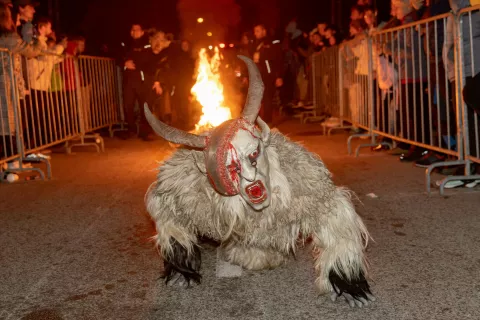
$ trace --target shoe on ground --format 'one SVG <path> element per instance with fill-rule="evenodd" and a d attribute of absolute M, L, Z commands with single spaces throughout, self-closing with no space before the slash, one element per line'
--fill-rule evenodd
<path fill-rule="evenodd" d="M 415 162 L 415 166 L 422 168 L 427 168 L 432 164 L 445 161 L 446 157 L 445 156 L 435 152 L 431 151 L 429 151 L 420 159 L 416 161 Z"/>
<path fill-rule="evenodd" d="M 464 185 L 465 184 L 464 181 L 458 180 L 452 180 L 447 182 L 444 187 L 447 189 L 451 189 L 459 187 Z M 437 187 L 440 187 L 441 183 L 442 185 L 443 180 L 437 180 L 435 184 L 436 184 Z"/>
<path fill-rule="evenodd" d="M 387 150 L 389 150 L 389 147 L 385 145 L 380 144 L 374 147 L 371 147 L 371 150 L 374 152 L 379 152 Z"/>
<path fill-rule="evenodd" d="M 403 154 L 399 156 L 400 161 L 405 162 L 413 162 L 419 160 L 423 157 L 428 153 L 428 150 L 423 149 L 415 146 L 412 146 L 408 152 Z"/>

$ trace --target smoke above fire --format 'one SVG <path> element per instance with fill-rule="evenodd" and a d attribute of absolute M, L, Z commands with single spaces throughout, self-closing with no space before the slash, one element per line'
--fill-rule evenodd
<path fill-rule="evenodd" d="M 240 8 L 234 0 L 179 0 L 177 4 L 177 9 L 182 31 L 182 37 L 190 40 L 204 42 L 214 42 L 225 41 L 225 36 L 229 29 L 238 25 L 241 19 Z M 198 23 L 200 17 L 202 22 Z"/>

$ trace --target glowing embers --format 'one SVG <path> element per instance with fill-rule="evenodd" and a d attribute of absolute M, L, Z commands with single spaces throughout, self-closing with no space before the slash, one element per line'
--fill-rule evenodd
<path fill-rule="evenodd" d="M 202 116 L 196 126 L 195 132 L 199 132 L 219 125 L 227 120 L 231 119 L 231 112 L 229 108 L 224 106 L 223 86 L 220 80 L 219 68 L 221 61 L 219 50 L 216 46 L 214 56 L 209 60 L 206 49 L 201 49 L 198 59 L 197 74 L 195 85 L 192 87 L 191 92 L 202 107 Z"/>

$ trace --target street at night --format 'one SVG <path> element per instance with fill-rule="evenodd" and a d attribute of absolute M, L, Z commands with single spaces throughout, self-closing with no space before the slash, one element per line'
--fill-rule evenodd
<path fill-rule="evenodd" d="M 365 308 L 351 308 L 342 299 L 334 303 L 326 296 L 319 296 L 314 284 L 313 256 L 308 244 L 284 265 L 274 270 L 254 272 L 245 270 L 231 276 L 221 268 L 230 268 L 217 259 L 215 244 L 206 242 L 202 244 L 202 285 L 187 289 L 166 286 L 163 279 L 159 279 L 163 266 L 159 255 L 150 238 L 155 235 L 154 226 L 145 209 L 143 198 L 150 184 L 155 180 L 157 164 L 173 150 L 163 139 L 149 142 L 138 140 L 121 141 L 117 138 L 106 138 L 106 152 L 98 154 L 87 148 L 74 150 L 74 155 L 52 153 L 53 180 L 49 181 L 20 182 L 0 185 L 2 199 L 0 271 L 0 319 L 319 319 L 479 319 L 480 265 L 479 233 L 480 219 L 478 208 L 480 204 L 479 189 L 448 190 L 445 197 L 439 196 L 436 188 L 429 197 L 424 191 L 424 170 L 400 162 L 393 156 L 363 150 L 359 158 L 347 155 L 346 135 L 341 132 L 325 138 L 318 124 L 300 124 L 298 120 L 290 120 L 279 125 L 279 129 L 296 141 L 302 141 L 309 150 L 319 154 L 333 174 L 335 183 L 351 188 L 357 194 L 356 209 L 365 222 L 374 241 L 370 242 L 367 251 L 370 264 L 370 284 L 377 301 Z"/>

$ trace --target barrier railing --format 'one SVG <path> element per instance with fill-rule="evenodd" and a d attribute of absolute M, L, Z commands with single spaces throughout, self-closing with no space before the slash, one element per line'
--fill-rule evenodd
<path fill-rule="evenodd" d="M 0 49 L 0 140 L 0 165 L 2 166 L 9 161 L 19 157 L 21 151 L 18 147 L 20 138 L 18 135 L 17 112 L 18 112 L 16 103 L 14 102 L 16 94 L 14 93 L 13 70 L 12 72 L 13 59 L 12 55 L 6 50 Z"/>
<path fill-rule="evenodd" d="M 392 148 L 401 142 L 419 148 L 445 155 L 444 161 L 423 165 L 426 169 L 426 190 L 430 193 L 431 173 L 438 167 L 465 165 L 465 176 L 446 178 L 440 186 L 440 191 L 443 195 L 445 183 L 452 180 L 466 180 L 479 179 L 478 175 L 472 175 L 471 164 L 480 162 L 479 116 L 466 106 L 462 98 L 462 90 L 468 77 L 477 74 L 480 68 L 480 56 L 473 53 L 480 51 L 480 30 L 475 30 L 480 23 L 479 12 L 480 6 L 463 10 L 458 15 L 446 14 L 374 33 L 371 37 L 343 43 L 339 48 L 339 63 L 331 63 L 330 68 L 335 67 L 339 73 L 338 90 L 330 91 L 336 93 L 339 104 L 331 103 L 325 109 L 332 109 L 331 115 L 340 119 L 341 124 L 335 127 L 342 129 L 350 127 L 342 125 L 344 121 L 351 123 L 352 127 L 364 129 L 366 133 L 351 135 L 348 140 L 348 150 L 351 155 L 351 140 L 358 137 L 370 137 L 370 143 L 359 145 L 356 150 L 357 157 L 361 148 L 378 145 L 377 137 L 391 139 L 393 143 L 385 142 L 385 139 L 380 143 Z M 318 62 L 329 57 L 329 53 L 323 52 L 313 58 Z M 315 69 L 314 79 L 321 77 L 325 71 Z M 322 92 L 321 85 L 317 82 L 315 92 Z M 455 35 L 454 39 L 450 39 L 450 32 Z M 451 49 L 443 51 L 450 43 Z"/>
<path fill-rule="evenodd" d="M 64 143 L 68 154 L 74 146 L 95 146 L 98 152 L 105 150 L 103 139 L 96 131 L 105 128 L 109 128 L 111 137 L 113 133 L 113 126 L 118 123 L 122 100 L 118 89 L 121 84 L 114 59 L 82 56 L 78 58 L 52 54 L 46 54 L 23 61 L 23 72 L 13 72 L 13 64 L 22 65 L 22 57 L 0 49 L 1 66 L 0 75 L 0 158 L 1 170 L 12 172 L 19 171 L 38 171 L 43 179 L 45 176 L 42 170 L 24 164 L 28 162 L 44 162 L 47 166 L 47 176 L 51 178 L 51 167 L 47 157 L 39 157 L 38 153 L 55 145 Z"/>
<path fill-rule="evenodd" d="M 333 114 L 339 112 L 339 102 L 337 93 L 339 89 L 338 84 L 339 72 L 338 68 L 339 64 L 338 55 L 338 47 L 332 47 L 320 53 L 314 54 L 311 58 L 312 72 L 311 70 L 312 95 L 314 108 L 304 120 L 307 121 L 316 121 L 325 119 L 325 114 Z"/>
<path fill-rule="evenodd" d="M 468 81 L 472 81 L 476 75 L 477 79 L 480 75 L 480 41 L 480 6 L 475 6 L 460 11 L 455 22 L 451 24 L 454 26 L 455 42 L 456 68 L 456 91 L 459 114 L 461 115 L 463 139 L 461 144 L 463 149 L 465 169 L 463 175 L 455 175 L 447 177 L 440 182 L 440 193 L 443 194 L 446 184 L 451 181 L 457 181 L 472 180 L 480 183 L 480 176 L 476 167 L 480 164 L 480 140 L 479 136 L 480 126 L 480 117 L 468 103 L 476 103 L 477 112 L 479 108 L 480 101 L 465 101 L 463 93 Z M 472 84 L 468 90 L 480 90 L 478 85 Z M 427 176 L 437 165 L 436 163 L 427 170 Z M 429 184 L 426 189 L 429 191 Z"/>

